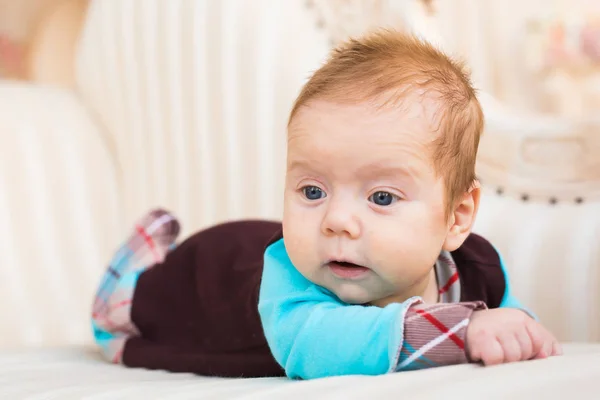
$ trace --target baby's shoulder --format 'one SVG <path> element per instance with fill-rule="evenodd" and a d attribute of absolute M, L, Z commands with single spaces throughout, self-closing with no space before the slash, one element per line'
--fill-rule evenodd
<path fill-rule="evenodd" d="M 478 234 L 471 233 L 461 247 L 451 253 L 457 268 L 461 285 L 461 301 L 470 301 L 481 300 L 485 302 L 489 308 L 495 308 L 499 307 L 505 294 L 507 287 L 507 278 L 502 258 L 499 252 L 490 241 Z"/>

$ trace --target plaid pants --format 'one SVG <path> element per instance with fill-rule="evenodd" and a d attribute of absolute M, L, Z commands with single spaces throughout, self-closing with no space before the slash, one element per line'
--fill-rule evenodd
<path fill-rule="evenodd" d="M 136 336 L 140 333 L 131 320 L 131 307 L 133 294 L 138 278 L 141 273 L 155 264 L 163 261 L 167 253 L 175 247 L 175 241 L 180 230 L 180 226 L 176 218 L 165 210 L 157 209 L 148 213 L 135 225 L 135 229 L 128 239 L 116 252 L 101 280 L 92 309 L 92 326 L 96 342 L 100 347 L 105 356 L 114 363 L 120 363 L 125 342 L 130 336 Z"/>

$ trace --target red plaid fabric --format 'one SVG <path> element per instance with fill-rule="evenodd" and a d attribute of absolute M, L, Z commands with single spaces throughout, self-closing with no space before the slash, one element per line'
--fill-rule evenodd
<path fill-rule="evenodd" d="M 97 291 L 92 310 L 92 320 L 95 338 L 106 356 L 115 363 L 120 362 L 123 348 L 127 338 L 133 335 L 138 335 L 138 330 L 131 321 L 130 314 L 133 294 L 139 274 L 153 265 L 161 262 L 174 244 L 180 229 L 178 221 L 167 211 L 157 209 L 148 213 L 136 224 L 133 232 L 125 243 L 119 249 L 109 264 Z"/>
<path fill-rule="evenodd" d="M 472 313 L 477 310 L 485 309 L 486 305 L 482 302 L 467 302 L 463 303 L 441 303 L 427 306 L 422 304 L 411 307 L 408 311 L 405 318 L 404 339 L 396 371 L 419 369 L 447 365 L 459 364 L 468 362 L 465 349 L 465 334 Z"/>
<path fill-rule="evenodd" d="M 460 301 L 460 283 L 457 269 L 454 260 L 449 252 L 443 251 L 438 258 L 435 266 L 439 289 L 439 302 L 444 303 L 455 303 Z"/>

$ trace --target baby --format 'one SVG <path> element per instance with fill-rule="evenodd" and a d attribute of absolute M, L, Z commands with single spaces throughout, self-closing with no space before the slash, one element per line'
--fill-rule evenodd
<path fill-rule="evenodd" d="M 288 126 L 287 170 L 282 224 L 264 221 L 235 221 L 200 231 L 175 247 L 179 224 L 169 213 L 157 209 L 141 220 L 127 243 L 116 254 L 99 289 L 92 316 L 95 339 L 109 360 L 129 366 L 230 377 L 283 376 L 305 379 L 348 374 L 377 374 L 478 361 L 487 365 L 548 357 L 562 353 L 557 340 L 513 297 L 501 256 L 488 241 L 470 232 L 479 207 L 480 191 L 475 174 L 475 161 L 484 118 L 475 92 L 461 67 L 430 45 L 410 36 L 391 31 L 379 31 L 341 45 L 305 85 L 292 109 Z"/>

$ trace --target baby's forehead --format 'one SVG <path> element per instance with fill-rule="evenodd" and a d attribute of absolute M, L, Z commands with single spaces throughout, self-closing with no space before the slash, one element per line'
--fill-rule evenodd
<path fill-rule="evenodd" d="M 399 135 L 410 132 L 417 132 L 423 135 L 422 139 L 427 142 L 435 139 L 433 133 L 438 131 L 441 112 L 440 101 L 430 96 L 411 93 L 395 98 L 388 96 L 361 100 L 343 99 L 312 99 L 298 109 L 288 126 L 288 137 L 292 139 L 297 136 L 318 134 L 327 136 L 327 133 L 338 129 L 335 128 L 345 129 L 349 132 L 356 130 L 363 130 L 366 139 L 375 132 L 379 135 Z"/>
<path fill-rule="evenodd" d="M 420 106 L 411 105 L 403 109 L 389 106 L 378 107 L 372 103 L 363 102 L 355 104 L 321 100 L 310 102 L 298 112 L 290 124 L 288 132 L 288 161 L 292 164 L 296 163 L 318 165 L 321 171 L 338 167 L 347 170 L 368 172 L 369 169 L 378 170 L 392 170 L 399 167 L 427 169 L 432 166 L 432 143 L 436 135 L 432 135 L 429 122 L 423 112 L 419 112 Z"/>

